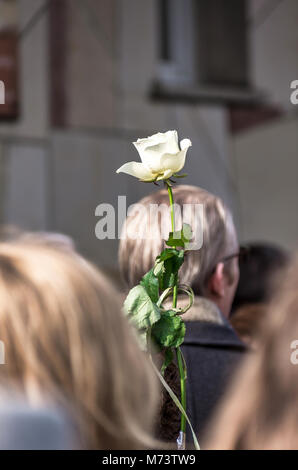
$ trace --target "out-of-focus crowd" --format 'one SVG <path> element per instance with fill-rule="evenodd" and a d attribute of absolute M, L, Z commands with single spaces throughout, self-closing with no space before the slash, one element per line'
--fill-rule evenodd
<path fill-rule="evenodd" d="M 72 240 L 64 235 L 52 233 L 30 233 L 2 228 L 0 245 L 0 339 L 4 347 L 5 359 L 0 367 L 0 449 L 153 449 L 174 448 L 180 425 L 180 414 L 170 397 L 161 387 L 146 353 L 140 349 L 136 332 L 122 311 L 122 298 L 150 269 L 164 245 L 164 238 L 155 236 L 169 223 L 162 216 L 156 217 L 149 224 L 144 224 L 140 212 L 134 211 L 125 220 L 119 248 L 119 265 L 124 287 L 121 293 L 104 274 L 78 253 Z M 175 203 L 181 207 L 181 224 L 185 218 L 183 207 L 204 204 L 203 247 L 188 253 L 179 275 L 180 282 L 191 286 L 195 295 L 193 306 L 183 315 L 187 333 L 182 348 L 188 371 L 187 384 L 187 412 L 203 449 L 297 449 L 298 358 L 295 351 L 298 344 L 298 263 L 294 254 L 267 243 L 252 243 L 240 248 L 231 212 L 221 199 L 198 187 L 184 185 L 175 188 Z M 168 204 L 167 190 L 160 190 L 139 201 L 144 206 Z M 179 375 L 175 362 L 165 370 L 165 379 L 179 397 Z M 188 448 L 192 448 L 191 433 L 188 433 Z M 139 233 L 137 238 L 128 234 Z"/>

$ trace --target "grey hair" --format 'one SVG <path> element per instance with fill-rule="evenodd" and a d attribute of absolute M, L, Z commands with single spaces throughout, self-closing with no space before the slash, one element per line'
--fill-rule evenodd
<path fill-rule="evenodd" d="M 198 219 L 195 208 L 197 204 L 203 205 L 203 223 L 202 227 L 203 243 L 200 249 L 188 252 L 183 265 L 179 274 L 180 283 L 187 284 L 193 288 L 196 294 L 202 295 L 213 269 L 222 257 L 226 256 L 232 242 L 235 238 L 235 230 L 231 212 L 220 198 L 198 187 L 185 185 L 174 188 L 174 196 L 176 207 L 180 209 L 175 217 L 177 229 L 181 228 L 183 223 L 190 223 L 193 229 L 197 230 L 197 225 L 201 223 Z M 170 215 L 169 211 L 160 210 L 145 220 L 144 215 L 144 208 L 148 210 L 153 205 L 158 208 L 169 207 L 168 195 L 165 189 L 151 194 L 140 200 L 136 207 L 128 216 L 123 226 L 119 249 L 119 261 L 121 274 L 126 285 L 130 288 L 139 283 L 144 274 L 150 270 L 154 263 L 156 257 L 166 246 L 164 241 L 171 229 Z"/>

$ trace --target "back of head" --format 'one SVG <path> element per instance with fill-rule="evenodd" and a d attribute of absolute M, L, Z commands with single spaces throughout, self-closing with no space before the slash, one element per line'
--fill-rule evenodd
<path fill-rule="evenodd" d="M 233 303 L 233 311 L 244 305 L 267 302 L 269 299 L 271 290 L 275 275 L 286 266 L 288 259 L 287 251 L 276 245 L 268 243 L 249 243 L 247 256 L 239 259 L 240 278 Z"/>
<path fill-rule="evenodd" d="M 0 378 L 4 381 L 10 381 L 33 402 L 42 401 L 45 395 L 52 400 L 69 404 L 78 422 L 79 434 L 84 446 L 90 448 L 138 448 L 148 444 L 148 436 L 154 416 L 156 399 L 156 385 L 150 366 L 138 347 L 134 336 L 125 318 L 121 313 L 116 292 L 102 274 L 74 251 L 57 248 L 47 243 L 20 240 L 15 242 L 0 243 L 0 323 L 1 339 L 5 345 L 6 366 L 0 369 Z"/>
<path fill-rule="evenodd" d="M 214 422 L 210 429 L 210 439 L 207 447 L 219 449 L 298 449 L 298 377 L 297 370 L 298 356 L 297 352 L 298 340 L 298 324 L 297 320 L 298 302 L 298 258 L 280 282 L 281 288 L 274 297 L 269 307 L 260 332 L 258 351 L 253 354 L 242 364 L 234 383 L 222 404 L 218 414 L 214 418 Z"/>
<path fill-rule="evenodd" d="M 181 185 L 174 188 L 174 195 L 176 210 L 175 216 L 177 229 L 181 228 L 183 223 L 188 223 L 192 228 L 194 233 L 202 233 L 203 243 L 201 249 L 188 252 L 184 263 L 179 274 L 181 283 L 191 285 L 196 294 L 203 295 L 208 277 L 220 259 L 229 253 L 237 244 L 237 239 L 231 213 L 221 199 L 198 187 L 185 185 Z M 119 251 L 119 260 L 121 272 L 126 285 L 130 288 L 137 284 L 145 273 L 150 270 L 156 257 L 165 247 L 165 242 L 171 229 L 171 224 L 167 191 L 163 189 L 141 199 L 128 216 L 122 230 Z M 198 206 L 202 207 L 203 218 L 201 218 Z"/>
<path fill-rule="evenodd" d="M 256 339 L 258 335 L 259 328 L 267 312 L 267 308 L 266 304 L 257 303 L 255 304 L 248 304 L 244 305 L 237 309 L 230 319 L 230 322 L 233 327 L 242 341 L 246 344 L 253 348 L 257 347 Z"/>

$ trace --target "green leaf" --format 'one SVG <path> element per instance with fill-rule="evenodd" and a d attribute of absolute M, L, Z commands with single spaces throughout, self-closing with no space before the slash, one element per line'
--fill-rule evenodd
<path fill-rule="evenodd" d="M 138 285 L 131 289 L 124 303 L 124 309 L 127 314 L 132 320 L 137 329 L 141 330 L 150 328 L 153 325 L 160 319 L 160 310 L 151 299 L 143 285 Z"/>
<path fill-rule="evenodd" d="M 153 271 L 155 275 L 159 281 L 159 286 L 162 291 L 177 284 L 178 278 L 178 273 L 179 269 L 183 263 L 184 259 L 184 251 L 171 248 L 167 248 L 156 258 L 155 265 Z"/>
<path fill-rule="evenodd" d="M 150 298 L 151 298 L 152 302 L 156 303 L 158 301 L 159 297 L 159 281 L 156 275 L 154 273 L 152 268 L 147 274 L 145 274 L 140 283 L 146 290 Z"/>
<path fill-rule="evenodd" d="M 162 348 L 177 348 L 183 343 L 185 334 L 185 325 L 181 318 L 173 311 L 169 310 L 170 311 L 163 311 L 159 320 L 152 327 L 151 333 L 152 337 L 158 346 Z"/>
<path fill-rule="evenodd" d="M 167 239 L 165 243 L 169 246 L 175 247 L 179 247 L 177 246 L 184 248 L 184 241 L 182 240 L 181 231 L 180 229 L 180 231 L 170 232 L 168 241 Z"/>
<path fill-rule="evenodd" d="M 169 348 L 165 350 L 165 358 L 161 368 L 161 374 L 164 375 L 164 373 L 167 367 L 170 365 L 173 360 L 173 352 L 171 348 Z"/>
<path fill-rule="evenodd" d="M 176 178 L 183 178 L 189 175 L 186 174 L 188 173 L 178 174 L 178 173 L 174 173 L 172 176 Z"/>
<path fill-rule="evenodd" d="M 188 224 L 183 224 L 182 229 L 177 231 L 171 232 L 170 231 L 169 238 L 165 243 L 169 246 L 174 247 L 180 246 L 178 247 L 186 248 L 188 245 L 193 236 L 193 233 L 190 225 Z"/>

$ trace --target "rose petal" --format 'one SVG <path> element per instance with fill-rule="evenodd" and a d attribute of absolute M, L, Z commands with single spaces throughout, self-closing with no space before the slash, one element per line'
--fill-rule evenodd
<path fill-rule="evenodd" d="M 146 167 L 146 166 L 141 163 L 137 162 L 128 162 L 121 166 L 116 172 L 117 173 L 118 173 L 122 172 L 138 178 L 139 179 L 143 181 L 150 181 L 154 179 L 155 175 L 150 171 Z"/>
<path fill-rule="evenodd" d="M 165 145 L 164 143 L 163 153 L 168 153 L 173 154 L 179 152 L 178 139 L 178 135 L 176 130 L 171 130 L 169 131 L 168 131 L 164 134 L 166 138 Z"/>
<path fill-rule="evenodd" d="M 173 131 L 168 131 L 165 133 L 158 133 L 151 136 L 146 139 L 140 139 L 139 138 L 137 142 L 133 142 L 140 156 L 142 163 L 150 170 L 157 173 L 164 169 L 161 166 L 161 156 L 168 153 L 173 154 L 177 154 L 180 150 L 178 144 L 178 138 L 177 131 Z"/>
<path fill-rule="evenodd" d="M 160 132 L 146 138 L 138 139 L 137 140 L 137 141 L 132 143 L 135 145 L 137 145 L 142 147 L 146 147 L 149 145 L 155 145 L 160 143 L 165 142 L 166 138 L 165 133 L 160 133 Z"/>
<path fill-rule="evenodd" d="M 166 154 L 162 156 L 161 161 L 162 166 L 164 170 L 171 170 L 172 174 L 178 172 L 183 168 L 185 164 L 185 160 L 188 147 L 186 149 L 182 150 L 175 155 L 170 154 Z"/>
<path fill-rule="evenodd" d="M 169 178 L 173 175 L 173 171 L 171 170 L 165 170 L 163 174 L 157 177 L 157 181 L 164 180 Z"/>
<path fill-rule="evenodd" d="M 181 151 L 178 145 L 178 138 L 177 131 L 171 130 L 164 133 L 158 133 L 143 139 L 139 139 L 133 143 L 139 153 L 142 163 L 136 162 L 129 162 L 125 164 L 117 170 L 117 173 L 123 172 L 136 177 L 144 181 L 151 181 L 157 178 L 159 180 L 170 178 L 173 174 L 181 170 L 185 163 L 187 149 L 192 145 L 190 139 L 183 139 L 180 143 Z"/>
<path fill-rule="evenodd" d="M 190 139 L 182 139 L 184 140 L 180 141 L 180 146 L 181 150 L 183 150 L 188 149 L 191 145 L 192 147 L 192 141 L 191 143 Z"/>
<path fill-rule="evenodd" d="M 136 148 L 142 160 L 142 156 L 148 147 L 151 147 L 165 142 L 166 138 L 164 133 L 158 133 L 153 135 L 146 138 L 140 139 L 139 139 L 135 142 L 133 142 L 133 144 Z"/>

